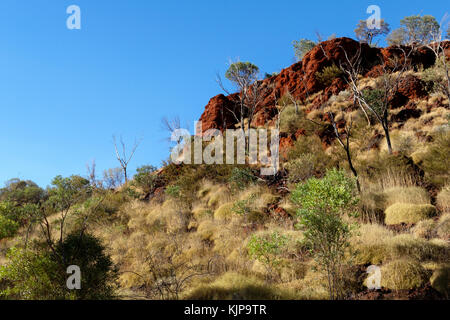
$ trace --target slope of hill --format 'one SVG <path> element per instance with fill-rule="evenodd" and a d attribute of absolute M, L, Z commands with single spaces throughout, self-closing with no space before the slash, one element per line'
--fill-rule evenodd
<path fill-rule="evenodd" d="M 343 211 L 342 220 L 352 226 L 342 263 L 332 276 L 340 280 L 332 284 L 341 299 L 446 299 L 449 293 L 450 207 L 449 163 L 450 147 L 450 121 L 449 98 L 434 85 L 436 81 L 443 81 L 433 51 L 424 47 L 415 49 L 402 63 L 409 66 L 404 70 L 396 69 L 392 64 L 401 60 L 402 53 L 412 51 L 409 47 L 374 48 L 347 38 L 339 38 L 321 43 L 306 55 L 303 60 L 261 82 L 265 90 L 251 123 L 252 127 L 272 129 L 280 124 L 281 169 L 276 176 L 259 176 L 258 165 L 192 165 L 167 163 L 160 171 L 143 174 L 116 190 L 93 188 L 88 198 L 69 209 L 64 231 L 66 235 L 81 228 L 101 240 L 118 271 L 117 294 L 123 298 L 172 299 L 330 299 L 330 274 L 315 254 L 299 212 L 306 206 L 302 200 L 309 180 L 313 184 L 342 182 L 352 200 L 339 207 Z M 241 126 L 230 110 L 235 110 L 235 96 L 219 95 L 211 99 L 200 119 L 203 130 L 235 128 Z M 387 76 L 399 78 L 389 98 L 388 128 L 393 152 L 389 152 L 384 128 L 377 117 L 363 108 L 354 96 L 359 93 L 375 105 L 384 98 L 373 94 L 382 91 Z M 23 247 L 24 239 L 45 240 L 38 227 L 31 230 L 22 227 L 15 236 L 0 240 L 3 255 L 0 261 L 5 266 L 10 263 L 4 254 L 13 246 Z M 381 275 L 380 290 L 370 292 L 367 270 L 370 265 L 380 266 Z M 356 83 L 351 82 L 344 68 L 357 56 L 361 56 Z M 60 212 L 48 217 L 55 239 L 61 230 Z M 450 58 L 450 42 L 443 44 L 446 56 Z M 0 283 L 0 289 L 9 286 L 6 280 Z M 356 190 L 355 172 L 361 191 Z M 327 75 L 324 70 L 335 70 Z"/>

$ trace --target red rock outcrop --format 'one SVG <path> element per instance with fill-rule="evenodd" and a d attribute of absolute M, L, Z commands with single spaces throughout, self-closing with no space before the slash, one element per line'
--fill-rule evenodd
<path fill-rule="evenodd" d="M 323 42 L 306 54 L 303 60 L 283 70 L 276 76 L 263 80 L 262 86 L 268 88 L 262 97 L 263 102 L 256 112 L 252 124 L 256 126 L 264 125 L 276 115 L 275 104 L 275 97 L 281 98 L 287 91 L 291 93 L 296 100 L 304 101 L 308 96 L 323 90 L 323 94 L 317 97 L 315 104 L 319 106 L 328 100 L 330 96 L 338 93 L 346 88 L 346 83 L 341 79 L 335 79 L 330 86 L 326 87 L 316 78 L 316 73 L 321 71 L 325 68 L 334 64 L 338 66 L 355 56 L 361 50 L 362 63 L 362 70 L 365 75 L 376 77 L 381 71 L 380 64 L 388 65 L 390 60 L 396 56 L 401 56 L 401 49 L 392 47 L 382 49 L 370 47 L 366 44 L 362 44 L 349 38 L 338 38 Z M 203 132 L 212 128 L 221 130 L 235 126 L 236 120 L 229 110 L 233 108 L 233 100 L 237 95 L 230 96 L 218 95 L 210 100 L 201 118 Z M 423 88 L 420 88 L 420 80 L 409 78 L 402 82 L 399 95 L 400 103 L 406 103 L 410 99 L 414 99 L 423 95 Z M 435 61 L 434 53 L 429 48 L 420 48 L 410 56 L 411 62 L 414 66 L 430 67 Z M 450 52 L 450 41 L 443 44 L 445 50 Z"/>

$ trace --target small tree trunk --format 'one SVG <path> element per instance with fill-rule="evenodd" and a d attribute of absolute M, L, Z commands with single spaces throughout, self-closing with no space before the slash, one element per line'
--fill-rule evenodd
<path fill-rule="evenodd" d="M 382 125 L 385 135 L 388 149 L 389 154 L 392 154 L 393 152 L 391 140 L 390 135 L 388 124 L 384 121 L 384 123 Z"/>
<path fill-rule="evenodd" d="M 127 172 L 127 167 L 123 167 L 125 182 L 126 185 L 128 181 Z"/>
<path fill-rule="evenodd" d="M 356 170 L 353 165 L 350 152 L 348 145 L 346 149 L 347 158 L 348 160 L 349 166 L 352 172 L 356 179 L 356 183 L 358 192 L 361 193 L 361 189 L 359 181 L 358 174 Z"/>

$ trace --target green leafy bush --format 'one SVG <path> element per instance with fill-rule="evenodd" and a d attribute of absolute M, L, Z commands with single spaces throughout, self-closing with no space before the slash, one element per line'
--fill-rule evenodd
<path fill-rule="evenodd" d="M 331 66 L 325 67 L 321 72 L 317 72 L 315 76 L 319 82 L 325 86 L 330 86 L 333 81 L 333 80 L 342 76 L 343 75 L 343 71 L 338 67 L 334 64 Z"/>
<path fill-rule="evenodd" d="M 48 252 L 42 252 L 30 250 L 25 250 L 16 248 L 12 248 L 7 255 L 9 261 L 8 265 L 0 266 L 0 279 L 6 283 L 5 289 L 0 292 L 0 297 L 8 299 L 41 300 L 45 300 L 62 299 L 64 295 L 61 290 L 62 284 L 66 285 L 64 279 L 60 277 L 61 273 L 58 265 Z"/>
<path fill-rule="evenodd" d="M 70 265 L 75 265 L 81 268 L 81 290 L 76 290 L 70 294 L 72 297 L 79 300 L 99 300 L 112 299 L 115 295 L 114 291 L 116 286 L 117 272 L 110 257 L 105 253 L 106 249 L 102 244 L 99 239 L 89 234 L 78 231 L 70 234 L 61 242 L 56 246 L 55 251 L 56 255 L 55 259 L 59 262 L 62 268 L 61 272 L 64 274 L 65 269 Z"/>
<path fill-rule="evenodd" d="M 295 55 L 298 61 L 302 60 L 305 55 L 310 51 L 317 45 L 314 41 L 307 39 L 299 39 L 301 40 L 296 41 L 298 40 L 293 41 L 293 45 L 295 53 Z"/>
<path fill-rule="evenodd" d="M 137 168 L 137 172 L 133 179 L 133 180 L 132 184 L 139 188 L 141 188 L 144 193 L 149 193 L 153 191 L 157 185 L 159 181 L 159 179 L 155 172 L 157 169 L 156 167 L 147 165 Z"/>
<path fill-rule="evenodd" d="M 12 248 L 8 254 L 9 263 L 0 267 L 0 280 L 7 284 L 1 292 L 0 296 L 9 299 L 42 300 L 79 299 L 95 300 L 100 299 L 111 299 L 115 296 L 114 292 L 117 275 L 117 271 L 110 258 L 105 252 L 105 248 L 96 237 L 78 231 L 70 234 L 63 241 L 56 244 L 53 251 L 40 245 L 33 249 L 22 249 Z M 80 267 L 81 275 L 81 290 L 68 290 L 67 285 L 67 269 L 71 264 Z"/>
<path fill-rule="evenodd" d="M 249 241 L 247 246 L 249 255 L 251 258 L 263 263 L 269 273 L 272 274 L 280 265 L 281 261 L 278 256 L 280 255 L 287 244 L 289 238 L 275 231 L 270 234 L 260 236 L 256 235 L 252 235 Z"/>
<path fill-rule="evenodd" d="M 303 184 L 298 184 L 292 195 L 292 201 L 299 206 L 297 213 L 299 220 L 297 227 L 303 230 L 306 244 L 307 244 L 318 263 L 328 275 L 328 285 L 330 300 L 343 297 L 342 275 L 342 271 L 346 249 L 349 247 L 349 242 L 352 226 L 342 218 L 344 214 L 354 215 L 353 209 L 357 202 L 355 180 L 346 176 L 345 172 L 334 169 L 327 172 L 323 179 L 312 178 Z"/>
<path fill-rule="evenodd" d="M 256 182 L 257 178 L 249 168 L 244 168 L 234 167 L 229 178 L 229 182 L 232 186 L 234 189 L 241 190 L 245 189 L 249 184 Z"/>
<path fill-rule="evenodd" d="M 16 234 L 19 228 L 19 223 L 13 220 L 7 218 L 0 214 L 0 239 L 12 237 Z"/>

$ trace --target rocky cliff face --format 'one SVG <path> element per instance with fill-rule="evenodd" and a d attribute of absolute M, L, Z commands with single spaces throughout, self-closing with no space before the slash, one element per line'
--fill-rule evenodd
<path fill-rule="evenodd" d="M 338 66 L 355 56 L 361 50 L 363 74 L 368 77 L 377 77 L 380 73 L 380 67 L 401 51 L 397 47 L 380 48 L 374 48 L 348 38 L 338 38 L 323 42 L 304 56 L 303 60 L 283 70 L 276 76 L 263 80 L 263 85 L 270 89 L 266 90 L 261 107 L 257 110 L 252 123 L 255 127 L 263 125 L 272 119 L 276 114 L 274 97 L 280 97 L 287 92 L 291 93 L 296 100 L 303 101 L 309 96 L 322 91 L 322 94 L 315 98 L 314 105 L 319 106 L 326 101 L 333 95 L 345 89 L 348 85 L 341 79 L 336 79 L 326 88 L 316 77 L 316 73 L 321 71 L 325 68 L 334 64 Z M 225 96 L 221 94 L 211 99 L 200 119 L 203 132 L 209 129 L 217 129 L 222 130 L 233 127 L 237 123 L 236 119 L 228 110 L 232 108 L 234 99 L 237 95 Z M 397 106 L 407 103 L 410 98 L 424 95 L 422 87 L 418 79 L 409 78 L 404 80 L 395 99 Z M 435 54 L 429 48 L 420 48 L 410 57 L 412 65 L 427 68 L 433 65 L 435 61 Z M 446 53 L 450 58 L 450 42 L 446 41 L 445 46 Z"/>

